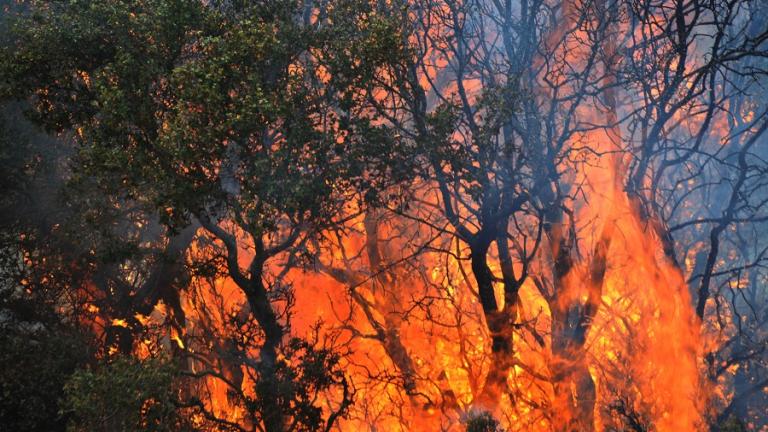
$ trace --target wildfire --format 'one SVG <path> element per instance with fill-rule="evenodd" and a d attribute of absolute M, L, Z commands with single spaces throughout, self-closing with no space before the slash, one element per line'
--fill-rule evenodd
<path fill-rule="evenodd" d="M 290 13 L 262 5 L 240 13 L 235 2 L 189 2 L 190 11 L 168 30 L 144 20 L 170 18 L 148 14 L 147 5 L 94 8 L 91 14 L 110 13 L 134 46 L 156 41 L 164 58 L 131 83 L 123 69 L 137 67 L 129 49 L 90 58 L 58 62 L 30 78 L 15 78 L 33 98 L 33 112 L 71 127 L 85 171 L 71 176 L 95 188 L 119 187 L 111 213 L 132 215 L 128 245 L 108 249 L 120 264 L 99 275 L 95 247 L 82 265 L 95 275 L 81 287 L 82 324 L 105 344 L 95 358 L 168 359 L 175 408 L 190 410 L 194 426 L 272 432 L 302 429 L 301 421 L 330 430 L 489 432 L 700 431 L 726 422 L 739 407 L 738 391 L 768 394 L 768 379 L 756 380 L 752 362 L 765 362 L 765 312 L 753 306 L 765 301 L 763 268 L 768 249 L 750 242 L 767 220 L 765 155 L 754 145 L 768 128 L 768 111 L 753 93 L 764 86 L 767 30 L 757 32 L 749 2 L 565 0 L 519 1 L 472 0 L 308 3 Z M 27 35 L 36 47 L 59 33 L 49 30 Z M 82 38 L 85 44 L 113 34 L 108 26 Z M 59 7 L 31 15 L 42 21 Z M 23 257 L 23 266 L 34 267 L 36 257 Z M 42 62 L 31 48 L 22 57 Z M 160 215 L 156 221 L 145 215 L 145 206 Z M 110 168 L 102 180 L 90 172 Z M 49 69 L 76 68 L 60 76 Z M 198 14 L 205 23 L 185 22 Z M 750 222 L 755 232 L 738 230 Z"/>

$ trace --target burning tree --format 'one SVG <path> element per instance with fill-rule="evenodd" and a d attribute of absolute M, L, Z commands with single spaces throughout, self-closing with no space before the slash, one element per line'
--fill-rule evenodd
<path fill-rule="evenodd" d="M 177 291 L 172 298 L 160 296 L 161 290 L 178 290 L 184 272 L 178 269 L 196 235 L 209 239 L 211 254 L 203 254 L 204 264 L 192 263 L 190 270 L 205 270 L 205 263 L 233 282 L 246 302 L 230 323 L 238 344 L 230 346 L 226 358 L 215 357 L 212 370 L 195 345 L 186 353 L 206 366 L 190 365 L 195 376 L 213 375 L 240 394 L 246 418 L 200 405 L 207 417 L 228 416 L 271 431 L 290 427 L 316 428 L 325 421 L 311 391 L 322 392 L 338 386 L 342 391 L 336 407 L 327 414 L 329 425 L 348 408 L 352 392 L 343 376 L 336 371 L 334 356 L 300 341 L 287 342 L 293 293 L 283 276 L 300 258 L 309 234 L 340 223 L 359 189 L 350 187 L 361 174 L 343 156 L 352 141 L 381 139 L 362 128 L 353 128 L 337 115 L 340 89 L 319 85 L 326 78 L 315 55 L 338 33 L 311 20 L 314 11 L 290 2 L 268 5 L 205 5 L 194 1 L 182 2 L 32 4 L 20 13 L 36 26 L 17 29 L 19 48 L 5 71 L 14 84 L 13 91 L 35 93 L 33 106 L 43 124 L 55 131 L 74 129 L 80 176 L 95 179 L 96 186 L 112 197 L 118 207 L 141 206 L 165 224 L 166 252 L 138 288 L 128 284 L 108 287 L 107 294 L 130 303 L 126 316 L 111 317 L 111 328 L 130 333 L 133 321 L 147 321 L 143 303 L 153 307 L 161 299 L 175 327 L 187 325 Z M 132 353 L 134 343 L 128 334 L 116 349 Z M 283 260 L 274 274 L 272 261 Z M 43 51 L 54 47 L 55 57 Z M 180 349 L 186 346 L 176 333 Z M 292 388 L 294 379 L 302 386 Z"/>
<path fill-rule="evenodd" d="M 80 277 L 52 287 L 49 278 L 10 277 L 30 297 L 47 290 L 71 292 L 80 303 L 48 302 L 99 340 L 91 364 L 166 356 L 178 361 L 170 392 L 187 428 L 231 430 L 557 430 L 698 430 L 736 427 L 763 431 L 768 390 L 765 287 L 766 225 L 765 83 L 768 30 L 765 5 L 758 0 L 558 1 L 495 0 L 275 2 L 151 0 L 137 2 L 24 1 L 13 7 L 3 45 L 2 96 L 24 101 L 29 116 L 71 149 L 60 184 L 75 200 L 66 220 L 83 230 L 80 256 L 52 247 L 32 255 L 42 243 L 14 242 L 7 248 L 25 273 L 48 268 L 51 262 L 86 263 Z M 17 222 L 5 224 L 8 238 L 26 238 L 33 228 Z M 102 377 L 78 372 L 68 388 L 85 388 Z"/>

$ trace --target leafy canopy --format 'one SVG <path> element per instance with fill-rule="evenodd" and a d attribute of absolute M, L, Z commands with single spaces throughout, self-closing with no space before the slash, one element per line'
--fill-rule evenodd
<path fill-rule="evenodd" d="M 249 5 L 208 3 L 192 0 L 87 1 L 73 0 L 58 2 L 31 1 L 13 23 L 10 40 L 1 53 L 7 60 L 0 68 L 0 96 L 22 98 L 32 95 L 32 116 L 52 131 L 73 130 L 79 143 L 75 175 L 96 177 L 103 189 L 159 210 L 167 223 L 182 225 L 193 215 L 227 216 L 256 237 L 276 230 L 284 224 L 325 224 L 341 212 L 354 186 L 374 184 L 365 163 L 387 153 L 397 143 L 393 134 L 364 112 L 369 90 L 363 85 L 397 45 L 393 27 L 373 7 L 362 2 L 342 2 L 321 11 L 310 11 L 300 2 L 285 0 Z"/>

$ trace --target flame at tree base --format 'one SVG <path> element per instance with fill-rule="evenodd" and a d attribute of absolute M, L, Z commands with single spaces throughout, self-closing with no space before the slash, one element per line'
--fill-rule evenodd
<path fill-rule="evenodd" d="M 565 293 L 556 300 L 555 312 L 567 311 L 575 304 L 580 306 L 582 325 L 588 326 L 581 351 L 579 342 L 557 340 L 557 332 L 553 329 L 553 371 L 564 369 L 572 374 L 566 381 L 570 387 L 556 386 L 553 405 L 555 430 L 592 427 L 596 430 L 623 430 L 694 431 L 704 429 L 707 399 L 700 361 L 703 347 L 700 324 L 694 313 L 692 300 L 682 270 L 660 237 L 665 232 L 659 221 L 644 211 L 638 198 L 632 198 L 622 187 L 623 163 L 617 155 L 621 153 L 612 145 L 594 144 L 596 148 L 609 147 L 607 163 L 585 164 L 582 170 L 585 196 L 576 218 L 580 250 L 591 251 L 564 277 Z M 601 141 L 613 143 L 610 130 Z M 566 349 L 557 349 L 558 342 L 566 345 Z M 585 414 L 583 405 L 594 410 Z"/>
<path fill-rule="evenodd" d="M 638 422 L 659 431 L 700 430 L 704 424 L 704 411 L 707 402 L 700 373 L 701 344 L 700 327 L 694 313 L 692 301 L 681 270 L 664 252 L 660 240 L 652 228 L 654 222 L 641 219 L 636 205 L 625 197 L 621 197 L 618 217 L 614 221 L 615 227 L 608 255 L 608 265 L 600 309 L 592 324 L 587 344 L 593 363 L 591 370 L 600 394 L 596 406 L 609 412 L 596 415 L 596 419 L 619 417 L 624 424 Z M 601 424 L 612 420 L 600 420 L 596 429 L 601 430 Z"/>

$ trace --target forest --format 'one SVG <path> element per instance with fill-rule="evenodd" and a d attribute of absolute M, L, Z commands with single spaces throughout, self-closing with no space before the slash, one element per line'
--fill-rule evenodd
<path fill-rule="evenodd" d="M 768 428 L 768 0 L 0 0 L 0 430 L 12 432 L 356 432 L 767 432 Z"/>

